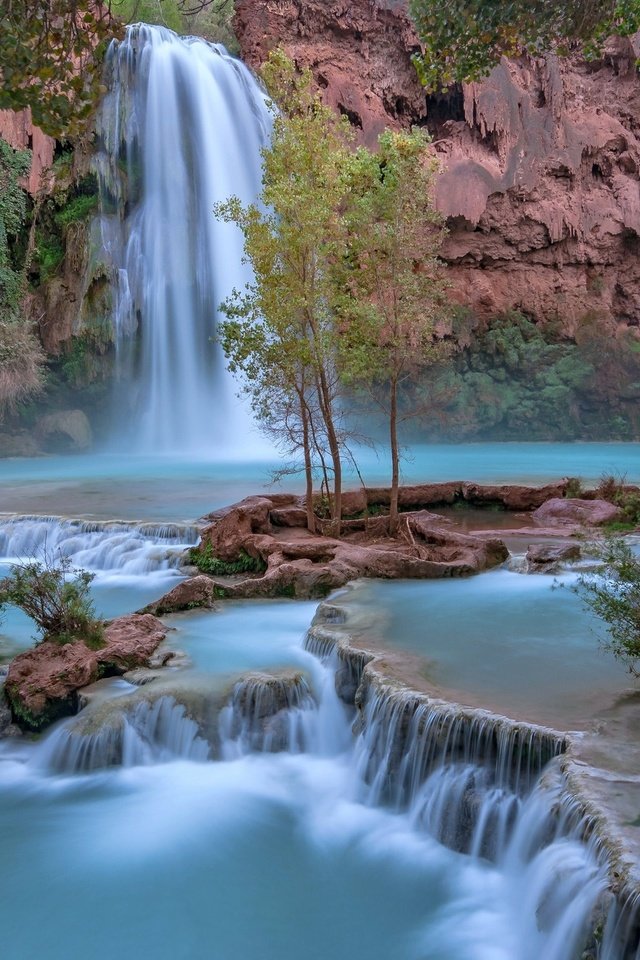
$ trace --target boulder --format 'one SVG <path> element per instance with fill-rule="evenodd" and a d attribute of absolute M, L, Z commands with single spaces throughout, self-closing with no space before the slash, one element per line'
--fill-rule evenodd
<path fill-rule="evenodd" d="M 307 515 L 306 510 L 302 507 L 293 505 L 291 506 L 280 507 L 270 511 L 270 517 L 271 523 L 275 526 L 295 528 L 305 528 L 307 523 Z"/>
<path fill-rule="evenodd" d="M 528 572 L 556 572 L 563 564 L 580 559 L 581 555 L 580 545 L 575 544 L 534 544 L 529 546 L 526 554 L 527 568 Z"/>
<path fill-rule="evenodd" d="M 619 519 L 622 515 L 620 508 L 604 500 L 600 499 L 551 498 L 532 513 L 535 524 L 583 526 L 599 526 Z"/>
<path fill-rule="evenodd" d="M 171 613 L 200 608 L 215 609 L 215 587 L 213 582 L 208 576 L 198 575 L 181 582 L 159 600 L 146 606 L 141 612 L 151 614 L 158 617 Z"/>
<path fill-rule="evenodd" d="M 46 450 L 65 451 L 83 451 L 89 449 L 92 443 L 92 431 L 87 417 L 81 410 L 77 409 L 56 411 L 46 415 L 37 422 L 35 431 Z"/>
<path fill-rule="evenodd" d="M 146 666 L 156 648 L 166 636 L 166 629 L 160 621 L 148 614 L 132 614 L 112 620 L 105 628 L 105 645 L 97 650 L 89 649 L 81 640 L 61 645 L 52 641 L 46 641 L 17 656 L 10 664 L 4 689 L 15 720 L 21 727 L 31 730 L 40 730 L 59 718 L 78 712 L 78 690 L 105 676 L 122 674 L 139 666 Z"/>

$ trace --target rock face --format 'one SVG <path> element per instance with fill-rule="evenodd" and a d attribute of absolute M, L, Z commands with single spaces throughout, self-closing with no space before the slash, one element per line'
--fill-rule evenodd
<path fill-rule="evenodd" d="M 61 717 L 75 713 L 78 708 L 78 690 L 106 675 L 118 675 L 139 666 L 145 666 L 158 646 L 166 635 L 166 629 L 161 622 L 151 615 L 130 614 L 111 621 L 105 629 L 105 646 L 98 650 L 90 650 L 82 641 L 61 645 L 51 641 L 44 642 L 19 655 L 11 662 L 5 684 L 5 693 L 16 721 L 26 729 L 39 730 Z"/>
<path fill-rule="evenodd" d="M 563 335 L 573 338 L 582 326 L 595 322 L 613 332 L 621 326 L 637 326 L 640 315 L 640 132 L 640 82 L 634 64 L 640 52 L 640 39 L 611 41 L 601 62 L 587 64 L 578 53 L 562 60 L 553 57 L 501 62 L 486 80 L 427 99 L 419 85 L 409 57 L 419 46 L 403 2 L 355 0 L 345 5 L 332 0 L 237 0 L 236 26 L 244 58 L 257 69 L 272 48 L 281 42 L 300 67 L 310 67 L 327 101 L 349 117 L 360 139 L 372 145 L 383 126 L 428 125 L 443 164 L 437 199 L 451 231 L 443 254 L 450 264 L 456 300 L 470 307 L 479 321 L 514 308 L 539 320 L 560 324 Z"/>
<path fill-rule="evenodd" d="M 551 544 L 534 544 L 529 546 L 526 554 L 527 572 L 534 573 L 555 573 L 560 570 L 563 564 L 578 560 L 581 556 L 580 546 L 576 544 L 555 545 Z"/>
<path fill-rule="evenodd" d="M 50 167 L 54 159 L 55 140 L 45 134 L 37 127 L 33 125 L 30 108 L 22 111 L 0 110 L 0 138 L 4 139 L 13 149 L 30 149 L 32 153 L 32 161 L 30 171 L 25 185 L 31 195 L 35 195 L 43 184 L 43 175 Z"/>
<path fill-rule="evenodd" d="M 420 48 L 403 2 L 396 0 L 359 0 L 347 4 L 331 0 L 258 0 L 237 0 L 235 27 L 239 39 L 243 58 L 254 68 L 259 67 L 273 48 L 284 42 L 288 54 L 301 68 L 310 67 L 329 104 L 349 118 L 360 141 L 372 147 L 385 127 L 402 124 L 425 116 L 425 97 L 410 59 L 411 52 Z"/>

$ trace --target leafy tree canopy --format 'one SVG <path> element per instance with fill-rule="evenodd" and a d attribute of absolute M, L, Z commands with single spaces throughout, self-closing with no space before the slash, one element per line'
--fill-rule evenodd
<path fill-rule="evenodd" d="M 49 134 L 58 138 L 72 138 L 84 130 L 91 116 L 101 90 L 102 60 L 109 41 L 122 35 L 126 23 L 140 20 L 163 24 L 178 31 L 189 28 L 190 20 L 209 8 L 215 8 L 223 19 L 230 16 L 231 0 L 0 0 L 0 109 L 20 110 L 30 106 L 35 124 Z"/>
<path fill-rule="evenodd" d="M 554 48 L 563 51 L 572 40 L 582 40 L 589 55 L 596 55 L 610 34 L 629 35 L 640 29 L 640 0 L 569 0 L 565 3 L 549 0 L 452 0 L 444 5 L 438 0 L 410 0 L 410 10 L 423 46 L 423 52 L 413 58 L 422 82 L 430 89 L 479 78 L 487 74 L 503 55 L 512 56 L 526 50 L 533 53 L 540 53 Z"/>

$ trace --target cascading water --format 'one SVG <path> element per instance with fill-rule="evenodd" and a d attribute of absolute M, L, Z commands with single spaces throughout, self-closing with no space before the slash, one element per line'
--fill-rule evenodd
<path fill-rule="evenodd" d="M 270 120 L 264 94 L 250 71 L 221 47 L 196 38 L 181 38 L 163 27 L 138 25 L 129 28 L 125 40 L 111 45 L 107 58 L 107 92 L 99 124 L 100 152 L 96 163 L 102 199 L 102 248 L 115 286 L 114 329 L 117 373 L 118 435 L 138 451 L 164 453 L 242 450 L 251 422 L 248 414 L 237 400 L 218 347 L 211 340 L 215 333 L 218 304 L 235 288 L 242 289 L 251 275 L 242 261 L 243 245 L 240 230 L 213 217 L 213 204 L 235 194 L 245 203 L 255 201 L 260 185 L 260 151 L 269 138 Z"/>
<path fill-rule="evenodd" d="M 140 523 L 134 524 L 115 521 L 103 522 L 43 516 L 16 516 L 0 520 L 0 563 L 28 558 L 57 560 L 61 557 L 67 557 L 76 565 L 95 573 L 116 572 L 121 575 L 138 576 L 158 571 L 176 570 L 183 560 L 185 549 L 198 541 L 198 528 L 193 525 Z"/>
<path fill-rule="evenodd" d="M 211 692 L 218 715 L 217 734 L 205 741 L 202 728 L 168 692 L 141 693 L 142 701 L 112 700 L 111 722 L 102 728 L 89 713 L 59 725 L 40 745 L 31 746 L 30 776 L 41 774 L 60 804 L 70 803 L 71 828 L 96 801 L 101 809 L 98 847 L 111 863 L 120 845 L 132 864 L 149 860 L 154 877 L 169 833 L 186 845 L 186 860 L 181 860 L 180 889 L 187 881 L 188 929 L 170 924 L 168 941 L 155 949 L 161 958 L 176 956 L 185 936 L 192 937 L 189 956 L 298 957 L 301 939 L 313 934 L 305 951 L 315 960 L 328 955 L 347 960 L 374 924 L 363 954 L 377 960 L 487 960 L 576 960 L 577 956 L 624 960 L 634 955 L 635 913 L 626 905 L 611 908 L 607 864 L 580 808 L 564 791 L 556 758 L 565 745 L 553 732 L 451 707 L 426 708 L 419 698 L 396 687 L 367 686 L 360 667 L 359 718 L 350 737 L 354 711 L 337 697 L 334 680 L 342 668 L 334 650 L 322 647 L 322 663 L 308 653 L 310 682 L 298 673 L 253 674 L 236 683 L 224 704 Z M 399 942 L 388 933 L 382 899 L 368 906 L 369 886 L 386 848 L 400 859 L 397 869 L 384 858 L 389 877 L 383 898 L 404 882 L 402 897 L 414 896 L 424 925 Z M 357 886 L 347 890 L 348 923 L 332 935 L 341 896 L 340 881 L 354 859 L 364 859 Z M 193 866 L 217 858 L 202 888 L 207 897 L 201 910 L 193 905 L 201 885 Z M 236 931 L 243 904 L 248 905 L 246 940 L 237 941 L 224 922 L 229 909 Z M 135 875 L 129 890 L 133 918 L 139 914 L 140 876 Z M 275 941 L 261 939 L 260 915 L 264 908 Z M 296 894 L 311 883 L 311 905 L 299 908 Z M 279 913 L 280 884 L 290 874 L 283 919 Z M 225 939 L 218 952 L 207 952 L 212 930 Z M 329 861 L 328 890 L 314 888 Z M 252 853 L 248 874 L 236 873 L 248 849 Z M 139 955 L 135 934 L 123 957 Z M 9 746 L 0 758 L 6 761 L 22 748 Z M 128 816 L 133 819 L 124 844 L 119 843 Z M 176 847 L 170 848 L 167 873 L 172 874 Z M 319 913 L 326 923 L 314 933 L 313 918 Z M 115 870 L 119 890 L 128 871 Z M 335 899 L 327 906 L 328 891 L 338 885 Z M 265 857 L 269 870 L 255 879 Z M 339 735 L 329 738 L 321 731 L 340 729 Z M 210 834 L 210 822 L 219 823 L 219 832 Z M 291 928 L 291 936 L 282 940 L 279 931 Z M 227 900 L 237 887 L 239 901 Z"/>

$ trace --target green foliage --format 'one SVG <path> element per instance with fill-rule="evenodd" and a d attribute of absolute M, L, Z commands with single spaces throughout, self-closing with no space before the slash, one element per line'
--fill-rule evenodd
<path fill-rule="evenodd" d="M 55 275 L 59 270 L 64 260 L 65 250 L 62 238 L 59 234 L 50 234 L 40 227 L 36 232 L 35 261 L 38 267 L 40 282 L 45 281 Z"/>
<path fill-rule="evenodd" d="M 266 568 L 266 564 L 263 560 L 249 556 L 244 550 L 240 550 L 236 559 L 232 561 L 224 561 L 213 554 L 211 543 L 207 542 L 202 548 L 194 548 L 189 551 L 189 562 L 194 565 L 203 573 L 218 576 L 229 576 L 247 573 L 262 573 Z"/>
<path fill-rule="evenodd" d="M 575 343 L 559 342 L 521 313 L 513 312 L 494 318 L 483 332 L 478 332 L 452 360 L 442 365 L 426 382 L 418 379 L 415 386 L 408 389 L 405 403 L 430 410 L 429 435 L 460 439 L 472 436 L 482 439 L 523 439 L 547 439 L 551 430 L 556 439 L 573 439 L 582 435 L 581 410 L 576 398 L 579 391 L 593 391 L 594 367 L 585 351 Z"/>
<path fill-rule="evenodd" d="M 192 13 L 185 11 L 183 18 L 186 31 L 214 42 L 222 43 L 232 54 L 236 55 L 240 54 L 239 44 L 233 28 L 234 6 L 234 0 L 214 0 L 203 8 Z"/>
<path fill-rule="evenodd" d="M 175 0 L 111 0 L 111 12 L 113 16 L 125 23 L 141 22 L 161 25 L 179 33 L 184 30 L 184 19 L 180 4 Z"/>
<path fill-rule="evenodd" d="M 439 168 L 436 156 L 428 152 L 426 138 L 421 130 L 410 132 L 386 132 L 380 135 L 377 154 L 361 147 L 349 160 L 346 173 L 350 196 L 344 215 L 348 230 L 346 253 L 334 266 L 337 293 L 335 303 L 339 329 L 338 354 L 340 371 L 346 382 L 366 384 L 388 419 L 392 467 L 390 514 L 390 532 L 396 534 L 398 518 L 399 453 L 398 434 L 398 395 L 401 384 L 410 374 L 443 356 L 442 341 L 436 337 L 436 321 L 445 314 L 445 266 L 438 258 L 444 234 L 443 220 L 436 210 L 434 200 L 435 179 Z M 405 407 L 405 417 L 417 414 L 416 408 Z"/>
<path fill-rule="evenodd" d="M 211 7 L 218 11 L 220 24 L 230 28 L 232 12 L 225 0 L 3 0 L 0 10 L 0 109 L 20 110 L 30 106 L 35 124 L 47 133 L 60 139 L 71 139 L 86 133 L 102 90 L 102 62 L 108 43 L 123 34 L 125 23 L 143 20 L 150 23 L 159 23 L 180 32 L 196 17 Z"/>
<path fill-rule="evenodd" d="M 640 491 L 637 487 L 627 485 L 624 476 L 617 477 L 613 475 L 603 475 L 600 480 L 596 492 L 598 496 L 618 506 L 622 515 L 620 519 L 607 525 L 607 529 L 611 532 L 627 532 L 636 528 L 640 523 Z"/>
<path fill-rule="evenodd" d="M 31 163 L 31 155 L 29 151 L 14 151 L 4 140 L 0 139 L 0 320 L 5 322 L 18 320 L 20 313 L 23 277 L 19 265 L 13 262 L 10 247 L 10 240 L 15 239 L 23 228 L 27 217 L 27 194 L 20 184 L 20 179 L 28 174 Z"/>
<path fill-rule="evenodd" d="M 0 107 L 16 110 L 30 107 L 35 124 L 52 136 L 67 137 L 77 134 L 85 127 L 92 113 L 100 91 L 101 62 L 107 41 L 118 31 L 109 15 L 109 3 L 87 0 L 4 0 L 0 14 L 0 73 L 2 80 L 0 91 Z"/>
<path fill-rule="evenodd" d="M 23 563 L 12 566 L 10 575 L 0 582 L 0 612 L 8 605 L 16 606 L 34 620 L 43 641 L 50 640 L 60 644 L 82 640 L 90 649 L 97 649 L 104 645 L 104 634 L 102 621 L 97 618 L 90 595 L 90 585 L 95 575 L 83 570 L 73 571 L 70 559 L 61 557 L 58 561 L 46 556 L 43 560 L 31 559 Z"/>
<path fill-rule="evenodd" d="M 55 216 L 56 223 L 63 228 L 73 223 L 85 220 L 96 212 L 98 207 L 98 197 L 97 192 L 87 194 L 80 194 L 69 201 Z"/>
<path fill-rule="evenodd" d="M 242 291 L 235 291 L 221 307 L 227 318 L 220 326 L 220 339 L 232 372 L 241 375 L 257 419 L 265 430 L 289 453 L 303 452 L 308 498 L 311 503 L 312 470 L 317 466 L 327 475 L 326 459 L 330 455 L 334 479 L 334 511 L 339 514 L 341 441 L 337 400 L 338 383 L 334 362 L 338 337 L 331 308 L 335 295 L 331 265 L 344 254 L 346 238 L 342 210 L 348 190 L 344 172 L 348 164 L 349 123 L 324 105 L 315 90 L 310 70 L 298 75 L 292 62 L 279 50 L 273 52 L 263 69 L 263 78 L 280 111 L 273 113 L 273 133 L 270 147 L 263 151 L 263 184 L 259 205 L 243 207 L 238 197 L 217 205 L 214 212 L 220 219 L 237 224 L 243 232 L 246 257 L 253 267 L 254 281 Z"/>
<path fill-rule="evenodd" d="M 31 154 L 27 151 L 14 151 L 4 140 L 0 139 L 0 420 L 6 411 L 41 389 L 44 358 L 38 340 L 23 318 L 22 303 L 25 290 L 24 266 L 16 255 L 17 241 L 25 228 L 27 217 L 27 195 L 19 181 L 30 170 Z"/>
<path fill-rule="evenodd" d="M 620 538 L 609 537 L 603 544 L 597 545 L 591 549 L 604 565 L 598 572 L 581 575 L 576 589 L 588 607 L 606 624 L 609 634 L 608 646 L 616 657 L 624 662 L 634 677 L 640 676 L 640 562 L 626 542 Z"/>
<path fill-rule="evenodd" d="M 563 53 L 569 44 L 576 39 L 583 41 L 587 55 L 594 57 L 600 53 L 604 40 L 611 34 L 631 35 L 640 28 L 640 0 L 570 0 L 566 3 L 558 3 L 554 0 L 452 0 L 446 5 L 434 0 L 410 0 L 409 9 L 423 45 L 422 53 L 414 55 L 414 62 L 424 85 L 431 90 L 457 82 L 475 80 L 487 74 L 503 55 L 514 56 L 526 49 L 535 55 L 553 48 Z"/>
<path fill-rule="evenodd" d="M 581 498 L 584 492 L 584 490 L 581 479 L 576 477 L 570 477 L 566 485 L 564 497 L 572 499 Z"/>

